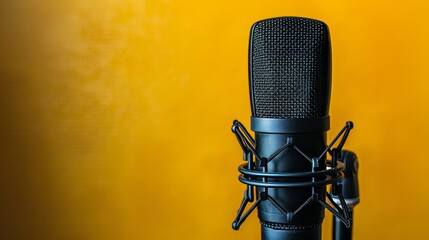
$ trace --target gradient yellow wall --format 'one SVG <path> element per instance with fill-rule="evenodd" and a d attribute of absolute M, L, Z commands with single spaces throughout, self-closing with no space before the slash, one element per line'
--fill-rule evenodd
<path fill-rule="evenodd" d="M 256 213 L 252 215 L 238 232 L 231 230 L 231 224 L 242 197 L 244 186 L 238 183 L 236 168 L 241 162 L 241 151 L 229 127 L 234 119 L 240 119 L 248 126 L 250 113 L 247 79 L 247 50 L 249 29 L 254 21 L 275 16 L 303 16 L 323 20 L 330 26 L 333 52 L 333 79 L 330 138 L 350 119 L 356 123 L 346 147 L 357 152 L 360 160 L 361 203 L 355 211 L 355 239 L 428 239 L 429 193 L 427 189 L 429 117 L 428 109 L 429 97 L 429 8 L 425 1 L 192 1 L 75 0 L 71 1 L 33 0 L 13 0 L 0 2 L 0 239 L 160 239 L 217 239 L 259 240 L 259 225 Z M 330 239 L 330 213 L 324 227 L 324 240 Z"/>

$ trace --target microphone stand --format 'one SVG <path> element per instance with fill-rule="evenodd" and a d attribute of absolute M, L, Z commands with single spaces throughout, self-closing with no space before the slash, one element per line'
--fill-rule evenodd
<path fill-rule="evenodd" d="M 350 226 L 348 229 L 337 217 L 333 217 L 333 240 L 352 240 L 353 213 L 353 209 L 359 202 L 359 192 L 357 172 L 358 172 L 358 162 L 356 154 L 350 151 L 344 150 L 339 153 L 338 160 L 344 164 L 345 168 L 343 172 L 344 174 L 344 179 L 339 183 L 342 185 L 341 190 L 349 212 Z M 333 197 L 334 201 L 338 203 L 340 199 Z"/>

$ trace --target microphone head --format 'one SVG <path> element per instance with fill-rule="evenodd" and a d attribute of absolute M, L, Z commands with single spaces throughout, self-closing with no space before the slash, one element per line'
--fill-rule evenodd
<path fill-rule="evenodd" d="M 249 82 L 252 110 L 252 116 L 263 118 L 280 118 L 303 119 L 325 117 L 329 115 L 329 107 L 331 80 L 331 52 L 329 30 L 325 23 L 313 19 L 294 17 L 280 17 L 263 20 L 255 23 L 251 29 L 249 52 Z"/>

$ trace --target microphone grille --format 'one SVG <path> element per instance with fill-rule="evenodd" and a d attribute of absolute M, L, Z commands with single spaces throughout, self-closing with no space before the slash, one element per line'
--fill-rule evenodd
<path fill-rule="evenodd" d="M 259 21 L 252 26 L 249 50 L 249 74 L 252 110 L 252 116 L 268 118 L 315 118 L 328 116 L 329 107 L 331 75 L 331 52 L 328 26 L 323 22 L 311 19 L 294 17 L 281 17 Z"/>

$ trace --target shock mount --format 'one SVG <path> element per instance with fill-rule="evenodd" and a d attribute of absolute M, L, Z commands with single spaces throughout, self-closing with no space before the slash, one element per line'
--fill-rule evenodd
<path fill-rule="evenodd" d="M 248 163 L 243 163 L 238 168 L 239 174 L 239 181 L 248 186 L 244 192 L 244 196 L 235 219 L 232 224 L 233 230 L 238 230 L 241 225 L 254 210 L 263 201 L 268 201 L 284 215 L 288 221 L 292 221 L 293 217 L 311 202 L 316 202 L 326 208 L 340 220 L 348 228 L 351 223 L 351 217 L 345 200 L 342 194 L 342 186 L 340 182 L 344 177 L 344 165 L 339 159 L 343 147 L 353 126 L 352 122 L 348 121 L 345 125 L 331 142 L 318 156 L 309 156 L 300 149 L 294 142 L 292 137 L 288 138 L 285 144 L 279 148 L 267 158 L 260 157 L 256 150 L 256 145 L 255 141 L 243 125 L 238 120 L 234 120 L 232 127 L 232 131 L 235 135 L 239 144 L 243 151 L 243 159 Z M 268 163 L 282 153 L 286 153 L 290 151 L 295 151 L 305 158 L 311 166 L 311 171 L 303 172 L 268 172 Z M 304 188 L 304 187 L 313 189 L 311 193 L 306 200 L 296 209 L 289 211 L 275 200 L 270 194 L 269 188 Z M 331 185 L 331 191 L 326 193 L 328 202 L 318 194 L 315 187 Z M 326 160 L 326 169 L 320 170 L 319 161 L 324 158 L 328 153 L 331 157 L 331 160 Z M 270 179 L 310 179 L 307 181 L 270 181 Z M 256 159 L 260 163 L 259 167 L 263 171 L 256 169 Z M 255 186 L 261 189 L 255 197 Z M 247 204 L 254 202 L 246 212 L 245 211 Z M 332 146 L 339 140 L 337 147 Z M 275 229 L 276 225 L 269 226 Z"/>

